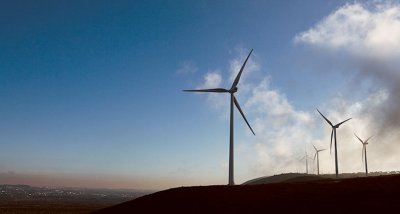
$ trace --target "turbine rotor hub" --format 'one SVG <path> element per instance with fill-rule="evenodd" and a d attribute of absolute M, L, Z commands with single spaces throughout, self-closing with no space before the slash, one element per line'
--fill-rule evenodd
<path fill-rule="evenodd" d="M 229 91 L 229 93 L 233 93 L 237 92 L 238 88 L 235 86 L 236 87 L 232 87 Z"/>

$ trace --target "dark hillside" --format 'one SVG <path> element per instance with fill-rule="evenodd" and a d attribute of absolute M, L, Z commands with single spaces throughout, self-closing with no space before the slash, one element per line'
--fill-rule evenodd
<path fill-rule="evenodd" d="M 141 197 L 134 200 L 101 210 L 95 213 L 209 213 L 269 213 L 272 211 L 300 213 L 321 211 L 323 213 L 346 213 L 353 212 L 357 213 L 364 212 L 370 213 L 375 212 L 390 211 L 390 213 L 395 213 L 399 212 L 400 194 L 400 175 L 376 176 L 375 177 L 342 179 L 338 180 L 330 179 L 301 182 L 291 182 L 256 185 L 218 186 L 185 187 L 170 189 Z"/>

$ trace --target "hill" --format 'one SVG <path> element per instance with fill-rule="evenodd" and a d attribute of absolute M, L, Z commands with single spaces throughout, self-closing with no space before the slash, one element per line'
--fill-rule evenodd
<path fill-rule="evenodd" d="M 254 179 L 248 181 L 243 183 L 242 185 L 249 185 L 268 184 L 276 183 L 289 182 L 300 182 L 318 180 L 329 179 L 326 177 L 324 177 L 312 174 L 296 173 L 286 173 L 284 174 L 275 175 L 271 176 L 267 176 Z"/>
<path fill-rule="evenodd" d="M 311 211 L 314 212 L 320 211 L 325 213 L 374 212 L 390 211 L 397 210 L 400 199 L 400 175 L 386 175 L 388 176 L 365 177 L 338 179 L 327 179 L 314 181 L 300 182 L 290 182 L 253 185 L 219 186 L 181 187 L 167 190 L 144 196 L 131 201 L 97 211 L 96 214 L 109 213 L 256 213 L 276 211 L 285 213 L 290 212 L 302 213 Z"/>
<path fill-rule="evenodd" d="M 277 175 L 260 177 L 245 182 L 241 185 L 247 185 L 268 184 L 272 183 L 293 182 L 298 182 L 313 181 L 331 179 L 336 179 L 336 175 L 334 174 L 324 174 L 318 175 L 314 174 L 296 173 L 285 173 Z M 359 172 L 355 173 L 341 173 L 340 176 L 341 179 L 346 178 L 350 178 L 365 177 L 365 172 Z M 399 175 L 400 173 L 400 172 L 396 171 L 393 171 L 389 172 L 369 172 L 369 177 L 374 176 Z"/>

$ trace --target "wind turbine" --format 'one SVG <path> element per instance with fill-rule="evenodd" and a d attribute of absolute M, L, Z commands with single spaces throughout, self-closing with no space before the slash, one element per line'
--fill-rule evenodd
<path fill-rule="evenodd" d="M 312 159 L 308 156 L 307 151 L 305 151 L 305 156 L 304 156 L 299 160 L 301 160 L 305 159 L 306 167 L 306 174 L 308 174 L 308 159 Z"/>
<path fill-rule="evenodd" d="M 368 141 L 374 136 L 370 136 L 366 141 L 361 140 L 354 132 L 354 134 L 362 144 L 363 146 L 362 155 L 362 159 L 364 163 L 364 157 L 365 159 L 365 164 L 366 176 L 368 176 L 367 158 L 367 153 L 366 146 L 368 145 Z"/>
<path fill-rule="evenodd" d="M 334 134 L 335 144 L 335 166 L 336 178 L 338 178 L 338 167 L 337 150 L 337 140 L 336 129 L 340 127 L 339 126 L 352 118 L 347 119 L 335 125 L 334 125 L 317 109 L 317 110 L 319 113 L 326 121 L 332 128 L 331 137 L 330 148 L 330 152 L 331 154 L 332 143 L 332 139 Z"/>
<path fill-rule="evenodd" d="M 314 150 L 315 148 L 315 153 L 313 161 L 315 162 L 315 158 L 317 157 L 317 170 L 319 176 L 319 152 L 326 150 L 327 149 L 322 149 L 318 150 L 313 144 Z"/>
<path fill-rule="evenodd" d="M 254 136 L 255 134 L 247 120 L 237 100 L 234 95 L 237 91 L 238 90 L 237 86 L 244 68 L 253 50 L 254 49 L 252 49 L 245 60 L 231 87 L 229 90 L 222 88 L 205 89 L 193 90 L 184 90 L 182 91 L 191 92 L 205 92 L 226 93 L 230 93 L 230 135 L 229 158 L 229 181 L 228 185 L 234 185 L 234 130 L 234 105 L 236 106 L 243 118 L 253 134 Z"/>

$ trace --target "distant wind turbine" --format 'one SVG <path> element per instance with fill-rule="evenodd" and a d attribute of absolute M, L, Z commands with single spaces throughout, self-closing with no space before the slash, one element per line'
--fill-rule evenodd
<path fill-rule="evenodd" d="M 205 89 L 193 90 L 184 90 L 182 91 L 189 92 L 205 92 L 226 93 L 230 93 L 230 136 L 229 159 L 229 181 L 228 185 L 234 185 L 234 105 L 236 106 L 243 118 L 253 134 L 254 136 L 255 134 L 247 120 L 237 100 L 234 95 L 237 91 L 238 90 L 237 86 L 244 68 L 253 50 L 251 50 L 244 62 L 231 87 L 229 90 L 222 88 Z"/>
<path fill-rule="evenodd" d="M 362 160 L 364 163 L 364 157 L 365 159 L 365 164 L 366 176 L 368 176 L 368 172 L 367 159 L 367 153 L 366 146 L 368 145 L 368 141 L 374 136 L 370 136 L 366 141 L 361 140 L 354 132 L 354 134 L 362 144 L 363 145 L 362 156 Z"/>
<path fill-rule="evenodd" d="M 307 151 L 305 151 L 305 156 L 304 156 L 299 160 L 304 160 L 305 158 L 306 168 L 306 174 L 308 174 L 308 159 L 312 159 L 308 156 Z"/>
<path fill-rule="evenodd" d="M 314 150 L 315 148 L 315 153 L 313 161 L 315 162 L 315 158 L 317 158 L 317 170 L 319 176 L 319 152 L 326 150 L 327 149 L 322 149 L 318 150 L 313 144 Z"/>
<path fill-rule="evenodd" d="M 336 129 L 340 127 L 339 126 L 352 118 L 347 119 L 335 125 L 334 125 L 317 109 L 317 110 L 319 113 L 326 121 L 332 128 L 331 137 L 330 148 L 330 152 L 331 154 L 332 143 L 332 139 L 334 135 L 335 143 L 335 168 L 336 178 L 338 178 L 338 166 L 337 149 L 337 140 Z"/>

